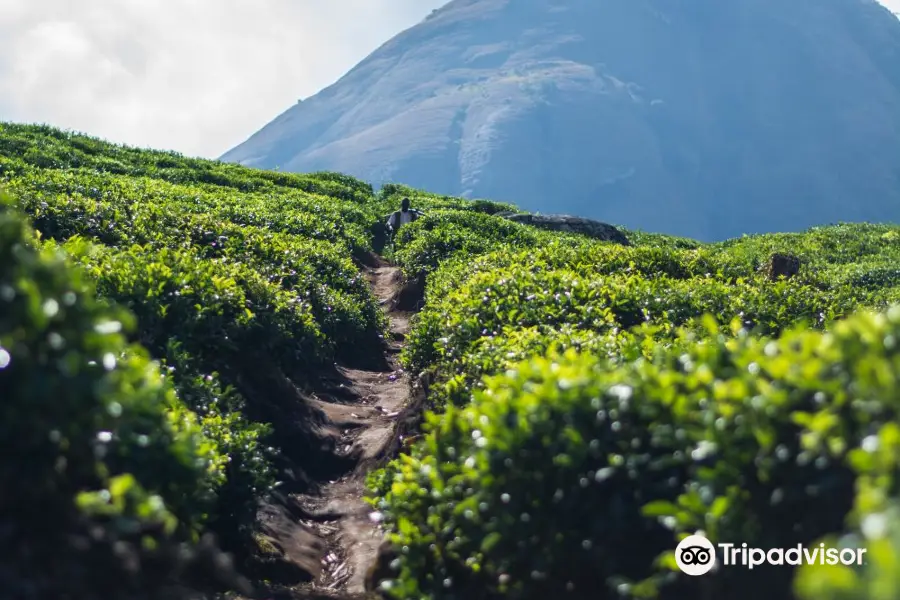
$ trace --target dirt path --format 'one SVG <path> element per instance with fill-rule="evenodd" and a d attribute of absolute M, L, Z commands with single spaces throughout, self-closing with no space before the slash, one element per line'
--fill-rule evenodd
<path fill-rule="evenodd" d="M 316 535 L 321 568 L 314 581 L 297 589 L 294 598 L 364 598 L 366 574 L 375 562 L 384 533 L 372 517 L 373 511 L 364 501 L 366 474 L 392 456 L 399 442 L 398 424 L 410 404 L 411 390 L 409 378 L 399 365 L 398 359 L 409 325 L 410 314 L 393 308 L 402 280 L 399 269 L 379 261 L 379 266 L 367 268 L 365 273 L 390 320 L 391 339 L 386 341 L 383 366 L 368 370 L 337 366 L 340 380 L 334 393 L 319 393 L 312 403 L 326 416 L 326 426 L 340 431 L 336 451 L 349 458 L 345 472 L 335 480 L 324 482 L 315 492 L 293 496 L 302 511 L 301 524 Z"/>

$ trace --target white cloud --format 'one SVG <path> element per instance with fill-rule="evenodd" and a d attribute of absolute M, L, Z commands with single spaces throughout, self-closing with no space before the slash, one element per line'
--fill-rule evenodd
<path fill-rule="evenodd" d="M 335 80 L 384 41 L 423 18 L 445 0 L 182 0 L 165 4 L 153 0 L 0 0 L 0 39 L 4 40 L 0 63 L 0 121 L 43 122 L 129 144 L 181 151 L 190 155 L 215 157 L 239 143 L 301 97 L 309 96 Z"/>
<path fill-rule="evenodd" d="M 216 157 L 237 144 L 295 102 L 333 82 L 374 49 L 402 29 L 415 24 L 446 0 L 182 0 L 164 3 L 152 0 L 0 0 L 0 40 L 4 40 L 0 61 L 0 120 L 47 123 L 134 145 L 177 150 L 189 155 Z M 881 0 L 891 9 L 900 13 L 900 0 Z"/>

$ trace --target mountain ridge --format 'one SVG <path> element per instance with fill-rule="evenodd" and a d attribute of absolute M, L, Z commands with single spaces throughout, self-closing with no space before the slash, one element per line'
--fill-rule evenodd
<path fill-rule="evenodd" d="M 882 5 L 857 0 L 797 1 L 790 4 L 734 2 L 723 8 L 712 3 L 602 2 L 455 0 L 388 41 L 331 86 L 287 110 L 221 159 L 251 166 L 298 171 L 342 171 L 378 184 L 394 181 L 450 195 L 493 198 L 539 212 L 567 212 L 623 225 L 709 240 L 756 232 L 801 228 L 836 221 L 897 221 L 900 213 L 900 115 L 900 23 Z"/>

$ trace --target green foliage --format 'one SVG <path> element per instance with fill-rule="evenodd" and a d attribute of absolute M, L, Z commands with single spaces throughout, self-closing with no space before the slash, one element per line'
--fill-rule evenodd
<path fill-rule="evenodd" d="M 210 160 L 187 158 L 177 153 L 156 151 L 109 144 L 91 137 L 46 126 L 24 125 L 0 122 L 0 155 L 20 159 L 26 163 L 44 169 L 83 169 L 132 176 L 149 176 L 180 184 L 204 183 L 233 188 L 242 192 L 265 190 L 285 191 L 292 189 L 360 203 L 364 202 L 372 196 L 372 189 L 370 185 L 345 175 L 333 173 L 320 173 L 305 175 L 256 170 Z"/>
<path fill-rule="evenodd" d="M 496 216 L 470 211 L 437 209 L 427 212 L 425 216 L 399 230 L 395 240 L 396 247 L 395 258 L 403 267 L 405 273 L 411 279 L 431 272 L 444 260 L 454 255 L 471 256 L 488 252 L 501 245 L 518 247 L 527 246 L 536 246 L 540 240 L 549 240 L 551 235 L 531 227 L 518 224 Z"/>
<path fill-rule="evenodd" d="M 232 387 L 224 384 L 217 372 L 199 376 L 192 357 L 184 351 L 179 343 L 173 340 L 167 344 L 164 376 L 172 382 L 181 401 L 198 415 L 199 425 L 205 437 L 213 442 L 220 456 L 227 457 L 221 468 L 214 508 L 207 524 L 208 528 L 219 533 L 225 547 L 238 548 L 252 536 L 251 526 L 255 522 L 257 499 L 276 486 L 276 473 L 270 462 L 280 454 L 275 448 L 262 446 L 262 442 L 271 432 L 271 426 L 246 420 L 241 411 L 245 408 L 245 399 Z"/>
<path fill-rule="evenodd" d="M 199 259 L 194 252 L 165 249 L 157 251 L 139 246 L 123 250 L 88 244 L 79 238 L 73 238 L 61 246 L 70 256 L 84 266 L 97 282 L 99 292 L 135 313 L 141 326 L 141 342 L 161 356 L 169 340 L 177 340 L 189 354 L 201 359 L 204 365 L 214 370 L 233 364 L 239 359 L 252 364 L 261 357 L 270 358 L 287 372 L 300 372 L 322 364 L 329 355 L 326 342 L 316 324 L 308 304 L 270 283 L 248 266 Z"/>
<path fill-rule="evenodd" d="M 635 463 L 659 461 L 659 470 L 631 478 L 625 468 L 614 474 L 607 463 L 609 454 L 631 455 L 634 448 L 652 447 L 652 426 L 667 409 L 656 404 L 635 402 L 626 405 L 591 366 L 597 361 L 586 356 L 568 365 L 538 360 L 518 367 L 513 374 L 486 380 L 486 390 L 476 392 L 469 408 L 449 408 L 442 417 L 430 417 L 428 439 L 413 457 L 405 457 L 386 472 L 380 489 L 387 518 L 398 526 L 392 541 L 411 550 L 403 557 L 397 582 L 389 585 L 393 597 L 450 598 L 443 581 L 454 581 L 452 593 L 465 597 L 466 590 L 483 590 L 488 598 L 505 594 L 538 599 L 568 588 L 601 592 L 607 577 L 641 570 L 668 541 L 651 522 L 643 522 L 639 506 L 650 498 L 674 496 L 666 480 L 677 473 L 677 463 L 667 467 L 665 454 L 636 457 Z M 614 410 L 609 419 L 597 420 L 598 411 Z"/>
<path fill-rule="evenodd" d="M 478 338 L 452 367 L 443 364 L 442 373 L 456 373 L 452 378 L 440 381 L 441 385 L 435 386 L 429 399 L 432 406 L 441 406 L 448 401 L 460 406 L 468 402 L 473 391 L 484 387 L 483 376 L 504 372 L 528 357 L 554 353 L 562 353 L 569 349 L 604 357 L 609 361 L 615 362 L 626 360 L 625 348 L 640 342 L 646 345 L 653 345 L 656 341 L 657 330 L 649 326 L 635 332 L 618 332 L 610 331 L 603 334 L 565 324 L 561 326 L 503 327 L 497 336 L 486 336 Z"/>
<path fill-rule="evenodd" d="M 808 266 L 835 265 L 843 265 L 860 262 L 869 258 L 896 255 L 900 249 L 900 227 L 893 225 L 865 224 L 843 224 L 830 226 L 816 227 L 800 233 L 787 233 L 746 236 L 711 245 L 715 247 L 727 250 L 731 255 L 741 259 L 749 266 L 758 266 L 773 252 L 785 252 L 798 255 Z"/>
<path fill-rule="evenodd" d="M 702 244 L 692 239 L 667 235 L 659 233 L 651 233 L 638 230 L 630 230 L 626 228 L 620 228 L 632 244 L 639 246 L 643 246 L 674 250 L 685 249 L 690 250 L 702 247 Z"/>
<path fill-rule="evenodd" d="M 98 580 L 114 576 L 116 557 L 96 549 L 93 562 L 84 563 L 81 551 L 72 546 L 70 536 L 84 535 L 84 515 L 91 516 L 106 534 L 126 540 L 149 524 L 160 528 L 156 541 L 177 531 L 188 535 L 204 523 L 224 468 L 224 458 L 140 347 L 128 344 L 123 335 L 135 326 L 131 315 L 95 300 L 93 286 L 53 251 L 38 249 L 22 216 L 10 210 L 10 199 L 0 196 L 0 386 L 4 396 L 0 408 L 0 431 L 5 459 L 0 462 L 0 511 L 3 547 L 18 549 L 4 554 L 0 570 L 6 591 L 15 595 L 28 587 L 33 591 L 49 586 L 59 592 L 89 594 L 82 585 L 104 587 Z M 54 565 L 55 578 L 46 578 L 48 564 Z M 144 581 L 144 586 L 157 586 L 162 582 Z M 9 582 L 6 572 L 16 576 Z"/>
<path fill-rule="evenodd" d="M 847 302 L 842 296 L 790 281 L 759 285 L 741 281 L 729 284 L 709 278 L 677 280 L 666 277 L 647 278 L 637 275 L 590 276 L 566 269 L 537 271 L 524 267 L 510 267 L 476 274 L 442 300 L 432 304 L 421 314 L 404 355 L 410 368 L 419 369 L 443 361 L 452 361 L 464 355 L 474 341 L 483 336 L 497 335 L 503 327 L 557 326 L 565 324 L 596 331 L 630 328 L 645 322 L 668 326 L 682 325 L 709 312 L 722 322 L 740 317 L 746 326 L 764 332 L 775 332 L 801 319 L 819 326 L 847 311 Z"/>
<path fill-rule="evenodd" d="M 895 276 L 897 227 L 842 225 L 795 234 L 750 237 L 712 245 L 631 231 L 632 247 L 539 231 L 487 216 L 434 211 L 432 216 L 402 230 L 395 255 L 409 277 L 427 274 L 426 307 L 414 320 L 403 359 L 407 368 L 434 372 L 426 437 L 411 453 L 371 476 L 372 501 L 384 512 L 393 544 L 401 551 L 394 577 L 382 583 L 393 598 L 700 597 L 786 596 L 793 585 L 791 568 L 750 574 L 736 570 L 706 577 L 702 591 L 695 580 L 678 576 L 671 553 L 681 536 L 701 530 L 715 540 L 770 547 L 812 544 L 878 512 L 871 508 L 852 510 L 854 486 L 870 490 L 869 500 L 895 496 L 892 457 L 876 475 L 860 469 L 874 432 L 896 418 L 893 402 L 898 363 L 892 355 L 900 314 L 846 317 L 863 308 L 884 308 L 900 299 Z M 808 595 L 834 593 L 855 576 L 857 592 L 887 574 L 893 551 L 883 550 L 881 563 L 864 574 L 802 574 L 797 583 Z M 769 282 L 762 269 L 775 251 L 800 256 L 800 275 Z M 730 330 L 719 330 L 715 323 L 733 323 Z M 840 541 L 859 544 L 860 535 Z"/>
<path fill-rule="evenodd" d="M 251 269 L 264 276 L 272 284 L 279 285 L 310 303 L 321 327 L 329 338 L 338 344 L 356 345 L 384 329 L 383 318 L 367 285 L 342 244 L 304 237 L 299 234 L 274 232 L 268 228 L 236 224 L 224 217 L 203 213 L 179 212 L 177 202 L 150 203 L 135 191 L 135 181 L 122 181 L 119 191 L 127 188 L 129 192 L 110 200 L 95 200 L 70 193 L 62 194 L 33 193 L 30 187 L 39 185 L 32 179 L 17 181 L 16 187 L 26 189 L 19 204 L 32 215 L 36 228 L 46 237 L 64 241 L 78 234 L 118 248 L 139 244 L 153 251 L 169 248 L 193 252 L 196 258 L 229 263 Z M 108 193 L 110 188 L 101 181 L 97 189 Z"/>
<path fill-rule="evenodd" d="M 795 586 L 798 597 L 804 600 L 887 600 L 895 598 L 900 594 L 900 577 L 896 566 L 900 563 L 900 532 L 898 528 L 898 510 L 896 501 L 886 505 L 882 500 L 881 510 L 867 515 L 865 531 L 858 531 L 848 536 L 851 543 L 863 539 L 867 548 L 865 566 L 861 568 L 843 565 L 832 566 L 810 565 L 801 567 L 797 575 Z M 843 540 L 832 537 L 826 540 L 829 546 L 838 546 Z"/>
<path fill-rule="evenodd" d="M 383 206 L 391 211 L 398 209 L 403 198 L 408 196 L 413 207 L 421 209 L 441 209 L 470 211 L 488 214 L 494 214 L 503 212 L 522 213 L 515 205 L 485 200 L 469 200 L 442 195 L 433 194 L 425 191 L 398 184 L 389 183 L 383 186 L 378 197 L 383 202 Z"/>
<path fill-rule="evenodd" d="M 662 587 L 671 577 L 676 536 L 702 530 L 715 541 L 746 543 L 765 548 L 811 544 L 840 529 L 851 507 L 853 484 L 894 494 L 893 478 L 900 456 L 896 401 L 900 369 L 900 309 L 886 314 L 862 314 L 835 325 L 829 333 L 793 328 L 777 340 L 748 335 L 737 321 L 727 336 L 711 325 L 704 337 L 684 332 L 673 345 L 643 359 L 635 344 L 623 346 L 623 362 L 576 352 L 526 360 L 501 375 L 486 378 L 468 406 L 430 415 L 425 443 L 372 480 L 397 545 L 410 548 L 401 558 L 397 580 L 388 584 L 395 597 L 450 598 L 442 580 L 452 578 L 454 594 L 471 586 L 492 591 L 487 597 L 542 598 L 572 590 L 598 592 L 605 585 L 637 596 Z M 752 578 L 742 569 L 725 570 L 706 581 L 717 597 L 755 597 L 762 591 L 780 594 L 790 585 L 790 570 L 783 569 Z M 654 574 L 652 556 L 662 552 L 659 571 Z M 681 581 L 680 590 L 691 590 L 696 581 Z"/>
<path fill-rule="evenodd" d="M 186 241 L 178 229 L 186 216 L 199 215 L 216 218 L 213 222 L 208 218 L 194 226 L 226 223 L 259 228 L 347 245 L 356 252 L 368 249 L 365 230 L 369 219 L 368 213 L 356 204 L 341 202 L 292 190 L 258 192 L 242 192 L 230 187 L 198 184 L 174 184 L 166 180 L 148 177 L 137 177 L 81 170 L 55 171 L 24 165 L 8 176 L 10 191 L 16 194 L 25 209 L 36 218 L 36 226 L 52 237 L 67 237 L 76 233 L 95 236 L 105 243 L 116 244 L 126 241 L 145 242 L 147 238 Z M 133 224 L 137 226 L 137 231 L 130 231 Z"/>
<path fill-rule="evenodd" d="M 568 269 L 585 276 L 596 275 L 638 275 L 649 278 L 664 276 L 674 279 L 711 278 L 731 282 L 739 278 L 750 279 L 755 274 L 736 263 L 726 254 L 703 248 L 688 250 L 676 250 L 647 246 L 628 247 L 615 244 L 590 240 L 586 238 L 554 238 L 544 241 L 537 247 L 521 250 L 505 248 L 476 256 L 466 254 L 457 256 L 442 263 L 442 268 L 429 278 L 427 293 L 429 297 L 442 298 L 476 274 L 517 266 L 536 272 L 551 270 Z"/>
<path fill-rule="evenodd" d="M 127 148 L 46 127 L 0 124 L 0 180 L 14 193 L 19 207 L 27 213 L 48 252 L 61 250 L 86 273 L 104 301 L 129 310 L 135 322 L 127 335 L 164 364 L 181 412 L 194 423 L 212 457 L 212 474 L 193 494 L 203 496 L 203 508 L 187 508 L 177 514 L 195 516 L 197 528 L 214 531 L 229 550 L 241 552 L 248 544 L 259 503 L 276 484 L 272 461 L 278 452 L 266 445 L 275 428 L 264 422 L 280 389 L 272 381 L 282 377 L 297 385 L 309 384 L 336 360 L 372 348 L 386 332 L 386 321 L 355 261 L 371 249 L 368 231 L 375 219 L 372 187 L 347 176 L 329 173 L 302 175 L 268 172 L 161 152 Z M 134 473 L 137 485 L 145 484 L 141 473 Z"/>

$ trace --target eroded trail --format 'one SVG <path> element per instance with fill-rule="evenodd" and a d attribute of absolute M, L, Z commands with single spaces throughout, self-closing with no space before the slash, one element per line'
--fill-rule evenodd
<path fill-rule="evenodd" d="M 322 428 L 332 430 L 335 441 L 335 454 L 343 459 L 344 471 L 335 479 L 323 482 L 313 491 L 292 497 L 300 509 L 299 524 L 318 539 L 306 544 L 307 564 L 318 558 L 313 581 L 295 589 L 294 598 L 364 598 L 366 574 L 375 562 L 384 534 L 372 516 L 373 511 L 364 500 L 366 474 L 393 456 L 402 442 L 401 423 L 408 419 L 412 409 L 410 380 L 398 362 L 398 354 L 402 349 L 411 314 L 397 309 L 396 300 L 402 281 L 399 269 L 379 261 L 379 266 L 367 268 L 365 273 L 390 320 L 392 339 L 386 340 L 383 357 L 366 363 L 381 363 L 364 368 L 337 367 L 340 380 L 331 391 L 317 394 L 310 402 L 326 417 Z"/>

